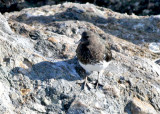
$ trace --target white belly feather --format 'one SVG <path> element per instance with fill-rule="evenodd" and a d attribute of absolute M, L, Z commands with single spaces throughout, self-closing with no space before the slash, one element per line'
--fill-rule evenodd
<path fill-rule="evenodd" d="M 110 63 L 110 62 L 103 61 L 99 63 L 93 65 L 91 64 L 84 64 L 79 61 L 79 63 L 83 69 L 84 69 L 88 72 L 97 71 L 101 71 L 105 69 Z"/>

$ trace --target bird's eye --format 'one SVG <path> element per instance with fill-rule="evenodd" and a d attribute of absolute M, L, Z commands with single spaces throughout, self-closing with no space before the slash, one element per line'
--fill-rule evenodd
<path fill-rule="evenodd" d="M 88 36 L 84 37 L 87 39 L 90 37 Z"/>

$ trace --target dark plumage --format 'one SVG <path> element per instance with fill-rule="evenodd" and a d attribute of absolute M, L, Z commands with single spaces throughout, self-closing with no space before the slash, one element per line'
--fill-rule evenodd
<path fill-rule="evenodd" d="M 80 64 L 86 71 L 87 73 L 91 73 L 93 71 L 98 71 L 98 77 L 103 74 L 104 69 L 107 67 L 112 58 L 112 55 L 109 44 L 105 41 L 99 38 L 101 37 L 90 31 L 86 31 L 82 33 L 82 37 L 78 46 L 76 52 L 77 57 Z M 87 81 L 87 76 L 86 75 L 85 86 Z M 98 81 L 97 84 L 96 89 L 98 85 Z"/>
<path fill-rule="evenodd" d="M 97 35 L 90 31 L 87 31 L 82 33 L 82 37 L 80 41 L 81 41 L 77 48 L 76 53 L 79 61 L 80 61 L 84 64 L 94 64 L 104 60 L 108 62 L 109 61 L 112 59 L 112 53 L 111 53 L 109 44 L 105 43 L 107 42 L 102 42 L 98 35 Z"/>

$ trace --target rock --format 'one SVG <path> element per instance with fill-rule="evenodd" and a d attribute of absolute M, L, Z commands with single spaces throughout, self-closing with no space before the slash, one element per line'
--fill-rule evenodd
<path fill-rule="evenodd" d="M 106 84 L 103 86 L 104 93 L 106 94 L 110 93 L 112 95 L 116 97 L 120 97 L 120 91 L 115 85 L 113 86 Z"/>
<path fill-rule="evenodd" d="M 39 104 L 33 104 L 33 109 L 41 113 L 45 113 L 46 112 L 45 107 Z"/>
<path fill-rule="evenodd" d="M 0 14 L 0 28 L 3 32 L 7 32 L 8 34 L 12 34 L 13 33 L 9 25 L 8 24 L 7 20 L 1 15 L 3 14 Z"/>
<path fill-rule="evenodd" d="M 120 12 L 123 13 L 133 14 L 133 13 L 137 15 L 154 15 L 159 14 L 159 11 L 156 10 L 158 7 L 160 3 L 159 1 L 157 1 L 151 0 L 150 2 L 144 1 L 132 1 L 125 0 L 121 2 L 120 2 L 116 0 L 111 0 L 107 1 L 103 0 L 95 0 L 95 3 L 94 1 L 86 0 L 87 1 L 81 0 L 74 1 L 70 0 L 69 1 L 67 0 L 41 0 L 37 1 L 37 0 L 32 1 L 28 0 L 15 0 L 11 5 L 9 8 L 8 7 L 4 10 L 2 9 L 3 13 L 4 11 L 8 11 L 7 9 L 9 9 L 9 11 L 15 10 L 20 10 L 27 7 L 36 6 L 48 5 L 52 5 L 62 3 L 65 1 L 71 2 L 88 3 L 86 2 L 97 4 L 95 5 L 101 6 L 112 9 L 114 11 Z M 82 10 L 76 10 L 77 12 L 81 13 L 84 11 Z M 144 13 L 145 10 L 150 10 L 146 12 L 148 13 Z M 17 4 L 12 4 L 15 2 Z M 9 6 L 7 3 L 6 6 L 8 5 Z"/>
<path fill-rule="evenodd" d="M 9 97 L 9 91 L 10 91 L 8 86 L 6 83 L 4 87 L 4 83 L 0 82 L 1 91 L 0 92 L 1 99 L 0 100 L 0 109 L 1 113 L 12 113 L 15 108 L 12 104 L 11 102 L 12 102 L 10 98 Z"/>
<path fill-rule="evenodd" d="M 152 105 L 148 104 L 147 102 L 141 101 L 141 100 L 137 98 L 133 98 L 131 105 L 131 112 L 134 114 L 158 114 L 155 109 L 154 109 Z"/>
<path fill-rule="evenodd" d="M 51 103 L 48 99 L 44 98 L 43 97 L 42 101 L 44 104 L 45 105 L 50 105 Z"/>
<path fill-rule="evenodd" d="M 25 114 L 30 113 L 34 114 L 41 113 L 55 114 L 60 113 L 64 114 L 69 113 L 73 114 L 77 113 L 94 114 L 104 113 L 105 114 L 123 114 L 127 112 L 132 112 L 135 107 L 140 107 L 142 106 L 133 102 L 131 111 L 131 105 L 130 101 L 136 97 L 140 100 L 135 101 L 141 104 L 151 104 L 147 105 L 150 109 L 154 109 L 157 113 L 160 113 L 160 74 L 158 61 L 159 59 L 159 53 L 150 52 L 149 44 L 153 42 L 159 43 L 159 36 L 160 38 L 158 22 L 159 24 L 159 16 L 141 16 L 122 14 L 114 12 L 112 10 L 101 7 L 99 7 L 89 3 L 85 4 L 73 3 L 65 3 L 57 5 L 48 5 L 41 7 L 24 9 L 21 11 L 0 14 L 0 25 L 2 25 L 0 28 L 0 89 L 1 87 L 0 96 L 0 111 L 3 113 L 18 113 L 20 112 Z M 81 85 L 77 82 L 82 82 L 87 74 L 80 66 L 75 55 L 75 51 L 77 47 L 77 43 L 81 37 L 81 35 L 86 29 L 94 32 L 100 36 L 102 41 L 107 42 L 111 45 L 111 48 L 113 59 L 109 66 L 105 70 L 103 74 L 100 78 L 100 86 L 96 91 L 94 83 L 97 79 L 98 73 L 96 72 L 91 74 L 88 78 L 90 89 L 82 90 Z"/>
<path fill-rule="evenodd" d="M 74 101 L 71 105 L 69 111 L 68 109 L 68 114 L 72 114 L 76 113 L 79 114 L 84 113 L 85 109 L 86 111 L 88 106 L 78 101 Z"/>
<path fill-rule="evenodd" d="M 53 43 L 57 43 L 58 42 L 54 37 L 50 37 L 49 39 L 48 37 L 48 41 L 52 42 Z"/>
<path fill-rule="evenodd" d="M 4 13 L 5 12 L 19 11 L 23 9 L 23 8 L 34 7 L 38 7 L 46 5 L 52 5 L 61 3 L 66 1 L 70 2 L 87 3 L 87 2 L 95 4 L 99 6 L 101 6 L 112 9 L 114 11 L 120 12 L 123 13 L 133 14 L 133 13 L 137 15 L 154 15 L 159 14 L 159 11 L 157 9 L 159 8 L 160 2 L 152 0 L 148 2 L 148 1 L 143 0 L 139 1 L 135 0 L 136 1 L 125 0 L 121 1 L 115 0 L 107 0 L 109 1 L 103 0 L 75 0 L 77 1 L 73 0 L 4 0 L 6 1 L 2 0 L 0 2 L 0 12 Z M 82 13 L 86 10 L 80 10 L 75 7 L 74 10 L 78 13 Z M 76 16 L 74 17 L 78 19 L 78 17 Z"/>

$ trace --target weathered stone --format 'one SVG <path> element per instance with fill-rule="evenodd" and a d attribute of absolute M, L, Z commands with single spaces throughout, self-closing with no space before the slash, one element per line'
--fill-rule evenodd
<path fill-rule="evenodd" d="M 110 94 L 116 97 L 120 97 L 120 91 L 115 85 L 113 86 L 106 84 L 105 84 L 103 88 L 104 89 L 104 93 L 107 94 L 109 93 Z"/>
<path fill-rule="evenodd" d="M 39 104 L 33 104 L 33 109 L 41 113 L 45 113 L 46 112 L 45 107 Z"/>
<path fill-rule="evenodd" d="M 86 109 L 87 111 L 88 106 L 87 105 L 83 103 L 78 101 L 74 101 L 71 105 L 69 111 L 68 109 L 68 114 L 74 114 L 75 113 L 80 114 L 85 112 Z"/>
<path fill-rule="evenodd" d="M 1 0 L 0 3 L 0 12 L 4 13 L 5 12 L 17 11 L 24 9 L 22 8 L 33 7 L 37 7 L 45 5 L 52 5 L 61 3 L 65 1 L 72 2 L 87 3 L 87 2 L 95 4 L 99 6 L 103 6 L 107 8 L 109 8 L 113 10 L 118 12 L 131 14 L 133 13 L 137 15 L 153 15 L 159 14 L 159 11 L 157 10 L 159 7 L 160 3 L 159 1 L 151 0 L 149 2 L 145 0 L 138 1 L 138 0 L 131 1 L 129 0 L 124 0 L 120 1 L 116 0 L 107 0 L 109 1 L 103 0 L 69 0 Z M 81 13 L 80 14 L 85 12 L 84 10 L 80 10 L 75 7 L 74 9 L 77 13 Z M 79 18 L 77 17 L 76 17 L 77 19 Z M 91 8 L 90 10 L 92 11 Z"/>
<path fill-rule="evenodd" d="M 149 50 L 149 45 L 154 42 L 158 43 L 160 38 L 158 22 L 159 24 L 159 16 L 141 16 L 122 14 L 114 12 L 108 9 L 96 6 L 92 4 L 65 3 L 63 4 L 25 9 L 19 12 L 5 13 L 4 15 L 0 15 L 0 25 L 2 25 L 0 28 L 0 85 L 1 89 L 0 94 L 0 111 L 3 113 L 30 113 L 34 114 L 41 113 L 55 114 L 60 113 L 64 114 L 69 113 L 76 114 L 74 113 L 96 114 L 100 113 L 109 114 L 125 114 L 124 110 L 129 112 L 133 111 L 128 103 L 130 101 L 136 97 L 142 101 L 137 101 L 135 102 L 149 103 L 149 107 L 159 113 L 160 107 L 160 67 L 157 61 L 160 57 L 158 53 L 153 52 Z M 99 34 L 105 43 L 105 40 L 109 42 L 111 46 L 113 57 L 112 61 L 100 78 L 100 86 L 96 91 L 95 87 L 95 83 L 97 79 L 97 72 L 91 74 L 88 79 L 90 89 L 85 90 L 81 90 L 82 85 L 77 82 L 82 82 L 86 75 L 85 71 L 80 66 L 75 55 L 75 51 L 79 40 L 83 31 L 89 30 Z"/>
<path fill-rule="evenodd" d="M 8 24 L 7 20 L 3 17 L 1 13 L 0 14 L 0 27 L 1 31 L 6 32 L 4 33 L 12 34 L 13 33 L 11 29 Z"/>
<path fill-rule="evenodd" d="M 43 98 L 42 101 L 44 104 L 45 105 L 50 105 L 51 104 L 51 100 L 50 102 L 47 98 Z"/>
<path fill-rule="evenodd" d="M 158 114 L 154 108 L 153 107 L 153 106 L 146 102 L 142 101 L 141 100 L 137 98 L 133 98 L 131 105 L 131 110 L 132 114 Z"/>

